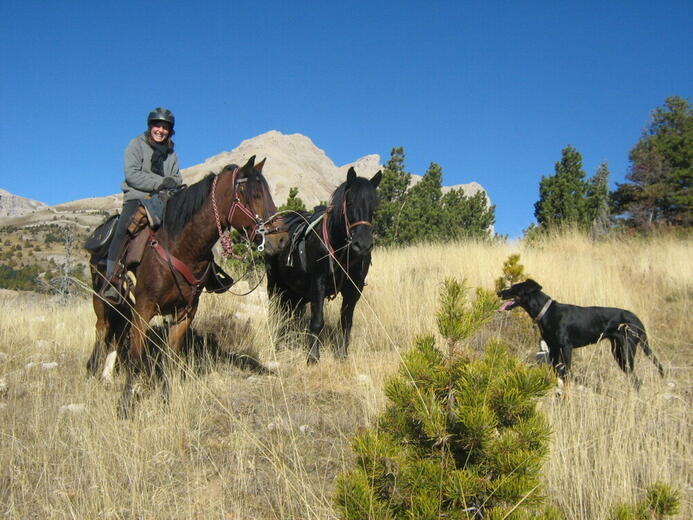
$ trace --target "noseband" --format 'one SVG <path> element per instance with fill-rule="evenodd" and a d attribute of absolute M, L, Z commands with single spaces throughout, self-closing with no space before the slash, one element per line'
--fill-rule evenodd
<path fill-rule="evenodd" d="M 260 235 L 260 242 L 258 246 L 258 251 L 264 251 L 265 245 L 265 236 L 268 234 L 276 233 L 281 231 L 281 226 L 268 226 L 266 222 L 250 210 L 246 204 L 242 202 L 239 196 L 237 187 L 239 184 L 247 182 L 247 178 L 237 179 L 237 175 L 240 170 L 237 166 L 232 172 L 232 203 L 226 218 L 230 228 L 234 214 L 237 210 L 246 215 L 254 224 L 249 234 L 249 239 L 253 241 Z M 219 216 L 216 201 L 216 185 L 219 177 L 218 175 L 213 179 L 212 190 L 212 201 L 216 225 L 224 252 L 228 255 L 236 256 L 233 252 L 233 245 L 228 233 L 224 233 Z M 269 223 L 273 220 L 274 216 L 268 220 Z"/>
<path fill-rule="evenodd" d="M 360 225 L 364 225 L 368 227 L 372 227 L 372 223 L 365 220 L 361 220 L 350 224 L 348 218 L 347 211 L 346 194 L 344 200 L 342 204 L 342 212 L 345 224 L 346 235 L 350 241 L 353 236 L 351 230 L 356 227 Z"/>

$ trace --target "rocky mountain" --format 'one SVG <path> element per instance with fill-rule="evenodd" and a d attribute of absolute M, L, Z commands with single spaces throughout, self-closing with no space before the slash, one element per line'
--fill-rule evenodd
<path fill-rule="evenodd" d="M 360 176 L 370 177 L 383 168 L 379 155 L 367 155 L 349 164 L 338 166 L 307 137 L 300 134 L 285 135 L 277 131 L 270 131 L 251 139 L 245 140 L 235 149 L 211 157 L 202 163 L 182 170 L 183 179 L 188 184 L 195 183 L 211 172 L 218 172 L 227 164 L 234 163 L 242 165 L 254 154 L 258 160 L 267 159 L 263 172 L 268 181 L 275 202 L 279 205 L 285 201 L 291 187 L 299 187 L 299 195 L 308 207 L 329 199 L 330 194 L 345 179 L 348 168 L 352 165 Z M 122 195 L 116 194 L 105 197 L 82 199 L 52 206 L 21 198 L 0 189 L 0 225 L 33 226 L 49 223 L 56 224 L 72 224 L 83 229 L 90 229 L 103 220 L 104 216 L 117 211 L 122 203 Z M 443 189 L 463 188 L 468 195 L 484 190 L 477 182 L 453 186 Z M 413 183 L 419 182 L 420 176 L 413 176 Z"/>
<path fill-rule="evenodd" d="M 23 215 L 29 213 L 46 206 L 46 205 L 40 202 L 15 195 L 3 189 L 0 189 L 0 217 L 11 217 Z"/>

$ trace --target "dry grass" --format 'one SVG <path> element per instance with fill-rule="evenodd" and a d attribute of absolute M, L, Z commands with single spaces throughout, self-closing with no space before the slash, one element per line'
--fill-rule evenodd
<path fill-rule="evenodd" d="M 130 421 L 117 420 L 115 409 L 123 377 L 117 377 L 114 389 L 85 378 L 84 365 L 91 348 L 94 321 L 89 302 L 79 299 L 66 306 L 45 298 L 0 296 L 0 516 L 11 518 L 123 518 L 336 519 L 332 503 L 334 476 L 351 463 L 350 440 L 354 431 L 370 424 L 384 406 L 382 383 L 417 334 L 436 330 L 434 315 L 440 282 L 447 276 L 466 277 L 470 286 L 491 287 L 509 253 L 518 251 L 527 270 L 556 300 L 580 304 L 611 305 L 632 309 L 646 324 L 654 349 L 670 373 L 661 381 L 651 363 L 639 353 L 635 369 L 644 382 L 640 392 L 635 393 L 610 357 L 607 344 L 578 350 L 574 363 L 577 380 L 561 399 L 550 395 L 540 405 L 550 417 L 554 432 L 551 454 L 545 466 L 547 496 L 571 518 L 603 519 L 614 502 L 635 499 L 654 479 L 669 482 L 683 491 L 684 503 L 680 518 L 691 518 L 691 434 L 690 421 L 693 324 L 689 320 L 693 293 L 692 244 L 673 240 L 592 243 L 579 237 L 562 237 L 527 250 L 519 245 L 465 244 L 376 251 L 363 302 L 357 308 L 350 357 L 344 362 L 335 361 L 327 348 L 319 366 L 306 367 L 299 332 L 281 336 L 277 316 L 268 314 L 261 290 L 244 297 L 204 295 L 197 328 L 216 332 L 224 345 L 234 351 L 251 352 L 276 368 L 276 376 L 261 376 L 223 363 L 204 373 L 188 369 L 174 380 L 171 406 L 164 406 L 155 390 L 146 392 Z M 520 321 L 498 317 L 488 333 L 505 335 L 524 358 L 531 359 L 536 347 L 536 333 Z M 334 339 L 338 304 L 328 304 L 325 342 Z"/>

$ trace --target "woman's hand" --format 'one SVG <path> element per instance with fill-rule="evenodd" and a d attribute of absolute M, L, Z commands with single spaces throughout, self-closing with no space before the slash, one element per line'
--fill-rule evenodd
<path fill-rule="evenodd" d="M 164 177 L 163 181 L 161 183 L 158 187 L 158 190 L 168 189 L 172 189 L 177 187 L 178 185 L 177 181 L 172 177 Z"/>

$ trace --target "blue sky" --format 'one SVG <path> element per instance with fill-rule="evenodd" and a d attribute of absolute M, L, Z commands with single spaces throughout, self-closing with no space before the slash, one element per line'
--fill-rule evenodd
<path fill-rule="evenodd" d="M 485 187 L 496 206 L 496 229 L 515 238 L 531 223 L 541 177 L 552 174 L 564 146 L 571 144 L 582 154 L 587 175 L 592 176 L 601 162 L 608 162 L 612 184 L 623 181 L 628 169 L 628 152 L 638 140 L 652 110 L 672 95 L 693 98 L 693 1 L 516 1 L 399 1 L 305 2 L 299 1 L 121 2 L 4 0 L 0 4 L 0 189 L 50 204 L 118 192 L 122 174 L 122 152 L 128 141 L 143 130 L 145 116 L 153 106 L 169 106 L 177 116 L 177 149 L 182 167 L 198 164 L 213 155 L 235 148 L 241 141 L 272 129 L 309 136 L 338 166 L 375 152 L 386 162 L 393 146 L 405 147 L 407 171 L 423 174 L 432 160 L 443 167 L 445 185 L 477 181 Z"/>

